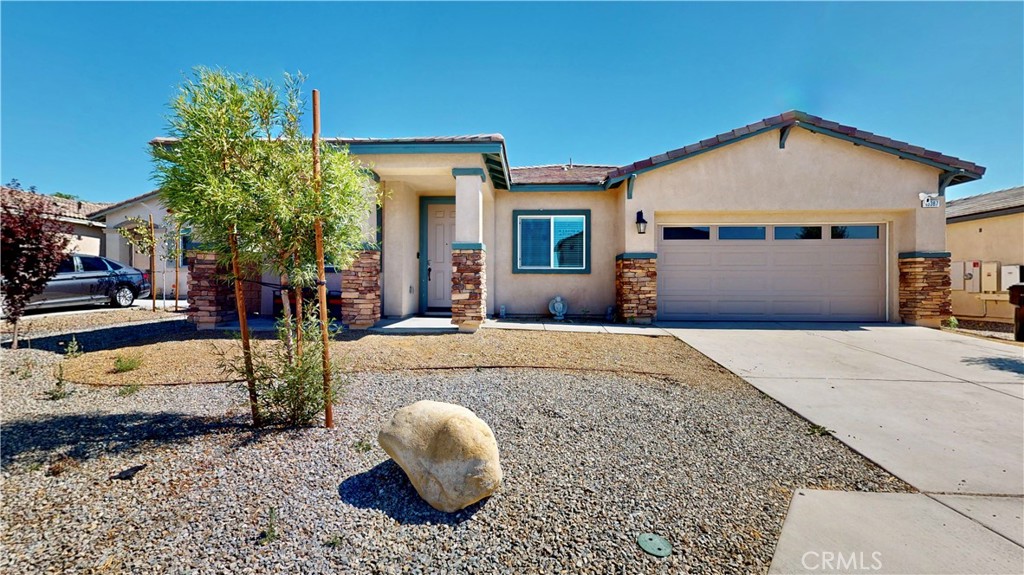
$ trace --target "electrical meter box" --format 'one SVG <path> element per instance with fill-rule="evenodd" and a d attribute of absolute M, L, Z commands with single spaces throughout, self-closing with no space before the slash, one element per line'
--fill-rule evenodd
<path fill-rule="evenodd" d="M 981 291 L 989 293 L 998 292 L 999 270 L 999 262 L 983 262 L 981 268 Z"/>
<path fill-rule="evenodd" d="M 1001 265 L 1000 282 L 999 291 L 1007 291 L 1011 286 L 1022 282 L 1022 269 L 1024 265 L 1020 264 Z"/>
<path fill-rule="evenodd" d="M 964 290 L 970 293 L 977 293 L 981 291 L 982 262 L 974 260 L 968 260 L 966 261 L 953 261 L 950 266 L 951 286 L 951 290 Z"/>

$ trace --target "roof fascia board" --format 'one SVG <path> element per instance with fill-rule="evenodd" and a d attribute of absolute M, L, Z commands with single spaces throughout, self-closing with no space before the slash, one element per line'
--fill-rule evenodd
<path fill-rule="evenodd" d="M 893 148 L 874 143 L 858 138 L 850 136 L 812 124 L 804 122 L 797 122 L 797 125 L 812 132 L 830 136 L 862 146 L 895 155 L 901 158 L 921 163 L 946 172 L 952 171 L 961 176 L 965 176 L 977 180 L 980 176 L 950 165 L 931 160 Z M 951 182 L 950 185 L 956 185 Z"/>
<path fill-rule="evenodd" d="M 778 129 L 783 126 L 780 124 L 765 127 L 718 144 L 695 151 L 663 162 L 632 171 L 608 180 L 604 186 L 610 187 L 624 180 L 633 174 L 639 175 L 649 171 L 670 165 L 719 148 L 755 136 Z"/>
<path fill-rule="evenodd" d="M 1024 213 L 1024 205 L 1011 207 L 957 216 L 947 217 L 946 222 L 947 224 L 971 221 L 1009 215 L 1020 213 Z"/>
<path fill-rule="evenodd" d="M 521 192 L 531 193 L 544 192 L 602 192 L 608 189 L 603 184 L 512 184 L 509 189 L 510 192 L 520 193 Z"/>
<path fill-rule="evenodd" d="M 484 143 L 445 142 L 423 143 L 357 143 L 346 143 L 350 152 L 359 155 L 415 154 L 475 153 L 480 154 L 490 153 L 504 156 L 501 142 Z M 338 145 L 336 142 L 331 145 Z"/>

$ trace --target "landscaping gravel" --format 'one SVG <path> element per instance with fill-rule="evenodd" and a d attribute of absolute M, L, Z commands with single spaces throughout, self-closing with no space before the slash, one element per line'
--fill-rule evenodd
<path fill-rule="evenodd" d="M 144 388 L 130 395 L 117 389 L 76 386 L 68 398 L 48 401 L 43 394 L 55 384 L 51 370 L 60 357 L 36 350 L 2 351 L 2 511 L 0 515 L 0 572 L 346 573 L 672 573 L 764 572 L 769 564 L 793 490 L 800 488 L 903 491 L 910 488 L 828 436 L 810 433 L 809 424 L 727 372 L 680 365 L 678 378 L 530 369 L 480 369 L 355 374 L 349 379 L 343 403 L 335 409 L 336 429 L 249 431 L 243 391 L 238 387 L 203 385 Z M 493 497 L 453 515 L 440 514 L 420 501 L 402 473 L 376 444 L 376 433 L 394 408 L 427 398 L 463 404 L 490 424 L 498 440 L 506 483 Z M 634 541 L 644 531 L 666 536 L 675 551 L 662 560 L 642 553 Z M 108 477 L 141 463 L 147 465 L 131 480 L 112 480 Z M 635 340 L 617 335 L 624 350 Z"/>
<path fill-rule="evenodd" d="M 988 321 L 970 320 L 959 320 L 959 324 L 957 329 L 951 330 L 957 333 L 973 335 L 994 339 L 1009 341 L 1014 340 L 1012 323 L 1005 323 Z"/>

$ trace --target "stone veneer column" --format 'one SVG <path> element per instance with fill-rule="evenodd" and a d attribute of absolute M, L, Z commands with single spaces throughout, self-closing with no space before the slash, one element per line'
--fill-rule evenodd
<path fill-rule="evenodd" d="M 459 331 L 472 333 L 478 329 L 486 317 L 486 273 L 485 250 L 482 244 L 473 245 L 454 243 L 452 251 L 452 323 L 459 327 Z"/>
<path fill-rule="evenodd" d="M 381 318 L 381 290 L 380 283 L 381 263 L 380 250 L 361 250 L 350 267 L 342 271 L 341 285 L 342 299 L 341 310 L 343 323 L 351 329 L 367 329 L 376 324 Z"/>
<path fill-rule="evenodd" d="M 224 269 L 217 265 L 215 253 L 196 252 L 189 260 L 188 300 L 189 306 L 187 311 L 188 321 L 201 330 L 213 329 L 220 323 L 237 320 L 237 313 L 234 301 L 234 288 Z"/>
<path fill-rule="evenodd" d="M 951 307 L 950 252 L 908 252 L 899 254 L 899 314 L 904 323 L 934 327 L 939 327 L 942 321 L 951 318 Z"/>
<path fill-rule="evenodd" d="M 655 253 L 625 253 L 616 256 L 616 310 L 619 320 L 627 323 L 648 324 L 654 320 L 657 314 L 657 269 Z"/>

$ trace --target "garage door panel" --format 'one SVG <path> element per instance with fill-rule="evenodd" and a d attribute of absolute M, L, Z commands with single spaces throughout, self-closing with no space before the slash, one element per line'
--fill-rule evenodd
<path fill-rule="evenodd" d="M 765 260 L 765 253 L 761 250 L 741 250 L 733 248 L 734 249 L 717 251 L 713 253 L 713 261 L 716 265 L 726 267 L 754 267 L 761 268 L 769 265 Z"/>
<path fill-rule="evenodd" d="M 724 298 L 718 300 L 718 307 L 717 312 L 718 316 L 725 318 L 733 318 L 737 319 L 754 318 L 767 315 L 768 309 L 768 303 L 762 300 L 744 299 L 732 299 Z"/>
<path fill-rule="evenodd" d="M 807 249 L 793 249 L 783 245 L 779 245 L 783 242 L 774 242 L 773 245 L 776 249 L 769 251 L 768 256 L 772 265 L 780 267 L 797 267 L 816 268 L 829 264 L 826 255 L 819 250 Z"/>
<path fill-rule="evenodd" d="M 712 265 L 712 255 L 710 251 L 701 251 L 693 250 L 691 251 L 667 251 L 664 255 L 663 262 L 668 269 L 675 266 L 688 267 L 697 266 L 704 267 Z M 663 256 L 659 253 L 659 260 Z"/>
<path fill-rule="evenodd" d="M 713 230 L 711 239 L 698 241 L 658 240 L 658 280 L 659 318 L 667 320 L 734 320 L 829 321 L 881 321 L 885 319 L 886 273 L 885 233 L 879 233 L 879 239 L 857 240 L 828 238 L 809 240 L 774 240 L 770 229 L 764 241 L 719 240 Z"/>

